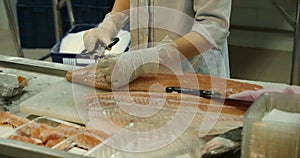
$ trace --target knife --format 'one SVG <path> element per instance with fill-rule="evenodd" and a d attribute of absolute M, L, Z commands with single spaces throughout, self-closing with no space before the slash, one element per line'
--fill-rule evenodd
<path fill-rule="evenodd" d="M 107 46 L 103 49 L 103 47 L 101 50 L 101 47 L 98 47 L 101 45 L 98 41 L 95 45 L 94 49 L 91 51 L 87 51 L 89 50 L 85 49 L 79 54 L 84 55 L 91 55 L 96 54 L 100 57 L 103 56 L 104 52 L 106 51 L 104 50 L 111 50 L 114 45 L 119 42 L 119 38 L 118 37 L 111 40 L 113 41 Z"/>
<path fill-rule="evenodd" d="M 221 96 L 221 94 L 220 93 L 206 90 L 191 89 L 187 88 L 175 87 L 167 87 L 166 90 L 167 93 L 178 92 L 178 93 L 189 94 L 202 97 L 207 98 L 220 98 Z"/>
<path fill-rule="evenodd" d="M 249 106 L 254 102 L 252 101 L 240 100 L 224 97 L 222 97 L 221 93 L 207 90 L 192 89 L 188 88 L 174 87 L 167 87 L 166 90 L 167 93 L 177 92 L 178 93 L 188 94 L 205 98 L 211 99 L 215 101 L 223 102 L 230 105 L 235 106 Z"/>
<path fill-rule="evenodd" d="M 104 56 L 105 50 L 109 50 L 110 51 L 114 45 L 118 43 L 120 39 L 117 37 L 111 40 L 113 41 L 107 46 L 103 49 L 99 49 L 99 45 L 100 44 L 96 43 L 94 50 L 90 51 L 90 52 L 85 49 L 79 54 L 84 55 L 94 55 L 95 63 L 92 63 L 87 66 L 88 67 L 96 67 L 97 65 L 98 60 L 95 60 L 101 58 Z M 98 46 L 98 50 L 97 48 Z"/>

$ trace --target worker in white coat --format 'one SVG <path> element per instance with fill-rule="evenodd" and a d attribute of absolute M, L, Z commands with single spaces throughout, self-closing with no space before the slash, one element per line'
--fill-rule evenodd
<path fill-rule="evenodd" d="M 117 55 L 108 55 L 99 61 L 98 65 L 108 81 L 112 82 L 112 86 L 119 87 L 125 85 L 139 76 L 144 73 L 156 73 L 163 71 L 163 67 L 167 67 L 172 71 L 178 73 L 182 70 L 184 72 L 193 72 L 225 78 L 229 78 L 229 70 L 227 40 L 229 33 L 229 25 L 231 9 L 231 0 L 116 0 L 112 10 L 97 27 L 87 31 L 84 36 L 84 43 L 87 50 L 90 51 L 94 49 L 96 43 L 100 41 L 102 47 L 106 47 L 128 21 L 130 22 L 131 48 L 128 52 Z"/>

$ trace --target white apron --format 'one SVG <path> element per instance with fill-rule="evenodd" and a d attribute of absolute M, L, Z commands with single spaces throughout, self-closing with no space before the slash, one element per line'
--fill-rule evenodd
<path fill-rule="evenodd" d="M 229 78 L 229 66 L 228 57 L 227 38 L 229 35 L 229 21 L 231 9 L 231 0 L 130 0 L 130 19 L 131 41 L 131 50 L 153 47 L 167 36 L 173 40 L 174 40 L 186 34 L 191 31 L 194 31 L 202 35 L 214 48 L 206 51 L 192 58 L 182 62 L 183 70 L 186 72 L 193 72 L 225 78 Z"/>

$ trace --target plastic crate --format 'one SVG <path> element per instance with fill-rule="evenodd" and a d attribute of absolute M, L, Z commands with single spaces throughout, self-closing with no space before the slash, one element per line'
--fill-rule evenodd
<path fill-rule="evenodd" d="M 29 5 L 46 5 L 47 4 L 52 5 L 52 0 L 18 0 L 17 2 L 18 4 Z"/>
<path fill-rule="evenodd" d="M 72 8 L 73 8 L 73 12 L 76 24 L 97 24 L 102 21 L 107 13 L 111 11 L 111 7 L 107 6 L 100 7 L 94 6 L 94 7 L 78 5 L 73 5 Z M 67 10 L 65 7 L 62 12 L 63 29 L 65 33 L 71 27 L 70 24 L 70 20 L 68 16 Z"/>
<path fill-rule="evenodd" d="M 71 3 L 74 5 L 91 6 L 97 6 L 101 7 L 106 6 L 112 7 L 114 3 L 114 0 L 71 0 Z M 47 4 L 52 5 L 52 0 L 17 0 L 18 4 L 31 5 L 43 5 Z"/>
<path fill-rule="evenodd" d="M 50 5 L 43 5 L 35 6 L 29 5 L 17 4 L 17 13 L 19 29 L 20 39 L 22 49 L 23 48 L 50 48 L 55 42 L 54 17 L 53 18 L 52 6 Z"/>
<path fill-rule="evenodd" d="M 17 4 L 17 12 L 19 29 L 21 46 L 23 48 L 50 48 L 56 43 L 55 36 L 55 32 L 52 2 L 51 0 L 19 0 Z M 71 0 L 73 8 L 73 12 L 76 24 L 96 24 L 102 21 L 105 15 L 111 10 L 114 0 L 88 0 L 82 1 Z M 66 6 L 63 6 L 61 13 L 61 21 L 63 29 L 63 33 L 67 32 L 71 26 L 67 11 Z"/>
<path fill-rule="evenodd" d="M 80 58 L 83 59 L 89 59 L 89 57 L 87 56 L 83 56 L 79 54 L 72 54 L 65 52 L 60 52 L 60 48 L 61 42 L 63 40 L 61 40 L 57 42 L 50 50 L 51 57 L 53 62 L 62 63 L 64 63 L 64 60 L 68 59 L 71 60 L 76 60 Z M 95 24 L 79 24 L 75 25 L 70 29 L 69 30 L 64 36 L 64 37 L 70 33 L 76 33 L 82 31 L 87 30 L 96 26 Z M 83 66 L 87 65 L 86 64 L 82 64 L 82 65 Z M 75 64 L 77 65 L 81 65 L 81 64 Z"/>
<path fill-rule="evenodd" d="M 111 8 L 113 5 L 115 1 L 116 0 L 71 0 L 73 6 L 74 5 L 90 6 L 95 7 L 95 6 L 102 7 L 106 7 Z"/>

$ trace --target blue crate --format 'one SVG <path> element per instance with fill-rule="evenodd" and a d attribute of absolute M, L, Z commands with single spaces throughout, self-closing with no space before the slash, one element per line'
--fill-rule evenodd
<path fill-rule="evenodd" d="M 75 5 L 73 5 L 73 12 L 76 24 L 97 24 L 103 20 L 105 16 L 105 15 L 111 11 L 111 8 L 105 7 L 92 7 L 84 6 L 86 7 Z M 68 16 L 67 9 L 63 9 L 62 13 L 63 29 L 65 31 L 69 31 L 67 30 L 71 27 L 70 24 L 70 20 Z"/>
<path fill-rule="evenodd" d="M 88 56 L 84 56 L 77 54 L 72 54 L 64 52 L 60 52 L 60 45 L 62 40 L 61 40 L 57 42 L 50 50 L 51 57 L 53 62 L 62 63 L 63 63 L 64 58 L 71 59 L 82 58 L 89 59 L 89 57 Z M 64 36 L 64 37 L 70 33 L 75 33 L 86 30 L 93 28 L 97 25 L 95 24 L 79 24 L 75 25 L 70 29 L 69 30 Z M 81 66 L 87 66 L 85 65 L 75 64 Z"/>
<path fill-rule="evenodd" d="M 21 46 L 23 48 L 50 48 L 56 43 L 55 34 L 54 19 L 53 15 L 52 2 L 51 0 L 25 0 L 21 1 L 19 0 L 17 4 L 17 12 L 19 29 Z M 101 0 L 94 0 L 96 1 L 89 0 L 83 1 L 85 0 L 76 1 L 72 0 L 73 7 L 73 11 L 76 24 L 95 24 L 101 22 L 106 14 L 111 10 L 114 0 L 107 1 Z M 61 17 L 61 21 L 63 29 L 63 33 L 67 32 L 71 26 L 66 7 L 64 7 L 62 11 Z"/>
<path fill-rule="evenodd" d="M 106 14 L 110 12 L 112 8 L 115 1 L 116 0 L 72 0 L 72 5 L 74 17 L 76 24 L 97 24 L 103 20 Z M 70 20 L 68 16 L 67 8 L 63 8 L 62 12 L 62 16 L 63 30 L 67 32 L 70 27 Z"/>
<path fill-rule="evenodd" d="M 114 4 L 115 0 L 71 0 L 73 6 L 74 5 L 87 6 L 96 7 L 94 6 L 101 7 L 105 7 L 112 8 L 113 4 Z"/>
<path fill-rule="evenodd" d="M 51 5 L 47 5 L 33 6 L 29 5 L 17 4 L 17 13 L 19 29 L 20 39 L 22 49 L 23 48 L 50 48 L 55 42 L 54 18 L 53 16 L 52 7 Z"/>
<path fill-rule="evenodd" d="M 52 0 L 17 0 L 17 3 L 23 5 L 52 5 Z"/>
<path fill-rule="evenodd" d="M 106 6 L 111 8 L 113 6 L 114 2 L 114 0 L 71 0 L 72 5 L 89 6 L 93 6 L 104 7 Z M 19 4 L 28 5 L 52 5 L 52 0 L 17 0 L 18 5 Z"/>

